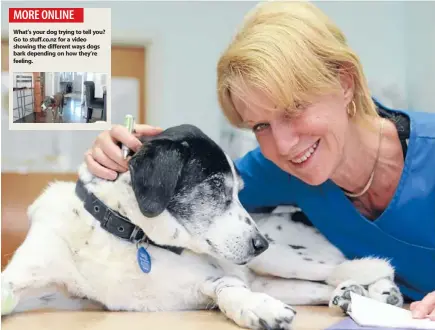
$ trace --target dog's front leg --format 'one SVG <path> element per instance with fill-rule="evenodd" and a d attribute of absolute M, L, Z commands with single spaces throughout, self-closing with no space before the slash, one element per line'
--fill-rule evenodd
<path fill-rule="evenodd" d="M 337 265 L 335 264 L 323 262 L 322 263 L 315 260 L 308 254 L 304 255 L 298 254 L 296 250 L 287 245 L 275 244 L 270 244 L 268 249 L 257 257 L 252 260 L 248 265 L 249 268 L 259 275 L 269 275 L 281 278 L 294 279 L 313 281 L 325 281 L 335 269 Z"/>
<path fill-rule="evenodd" d="M 203 283 L 201 289 L 202 293 L 213 299 L 223 313 L 237 324 L 242 327 L 253 329 L 290 329 L 294 317 L 296 313 L 294 309 L 280 301 L 266 294 L 257 292 L 252 292 L 243 281 L 236 277 L 228 276 L 210 279 Z"/>
<path fill-rule="evenodd" d="M 38 307 L 38 303 L 45 303 L 46 293 L 58 285 L 62 286 L 64 285 L 78 289 L 75 279 L 80 277 L 76 275 L 76 271 L 69 246 L 65 244 L 65 241 L 53 232 L 48 230 L 38 223 L 31 226 L 27 236 L 22 245 L 18 248 L 7 266 L 1 274 L 2 298 L 1 314 L 6 315 L 18 311 L 30 310 Z"/>

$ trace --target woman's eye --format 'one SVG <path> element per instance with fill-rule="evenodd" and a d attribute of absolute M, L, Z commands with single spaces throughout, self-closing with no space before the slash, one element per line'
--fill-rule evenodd
<path fill-rule="evenodd" d="M 256 125 L 252 127 L 252 129 L 254 133 L 260 132 L 265 129 L 269 127 L 269 124 L 265 123 L 261 123 Z"/>

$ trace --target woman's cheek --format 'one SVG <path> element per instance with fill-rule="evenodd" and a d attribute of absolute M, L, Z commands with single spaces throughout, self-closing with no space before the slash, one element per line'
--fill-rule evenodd
<path fill-rule="evenodd" d="M 264 156 L 270 160 L 276 158 L 275 153 L 275 149 L 274 142 L 272 134 L 265 132 L 259 132 L 255 134 L 256 136 L 257 141 Z"/>

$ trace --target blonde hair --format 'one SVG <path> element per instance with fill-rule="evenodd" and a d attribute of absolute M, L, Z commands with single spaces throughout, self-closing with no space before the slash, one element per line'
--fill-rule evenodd
<path fill-rule="evenodd" d="M 345 72 L 352 75 L 354 83 L 354 104 L 349 103 L 350 107 L 356 106 L 355 120 L 364 120 L 377 115 L 358 56 L 348 46 L 344 34 L 321 10 L 308 2 L 296 1 L 274 1 L 260 4 L 246 16 L 243 25 L 219 60 L 217 68 L 217 77 L 218 99 L 225 116 L 235 126 L 241 126 L 242 121 L 233 104 L 231 96 L 236 96 L 249 104 L 253 102 L 246 94 L 248 87 L 260 89 L 274 102 L 275 107 L 282 108 L 291 113 L 296 113 L 296 104 L 305 104 L 314 96 L 332 92 L 340 87 L 339 74 Z"/>

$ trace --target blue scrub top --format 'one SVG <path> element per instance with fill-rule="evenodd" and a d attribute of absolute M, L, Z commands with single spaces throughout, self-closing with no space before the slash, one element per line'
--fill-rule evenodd
<path fill-rule="evenodd" d="M 298 204 L 316 228 L 349 259 L 376 256 L 389 259 L 396 270 L 396 282 L 405 296 L 413 300 L 420 300 L 427 294 L 435 290 L 435 113 L 428 113 L 388 109 L 388 111 L 403 113 L 410 118 L 410 134 L 403 172 L 393 198 L 384 212 L 374 222 L 362 216 L 339 187 L 329 180 L 318 186 L 310 186 L 285 172 L 264 157 L 258 147 L 236 162 L 236 166 L 245 182 L 245 187 L 240 193 L 240 201 L 249 212 L 257 208 L 281 205 Z"/>

